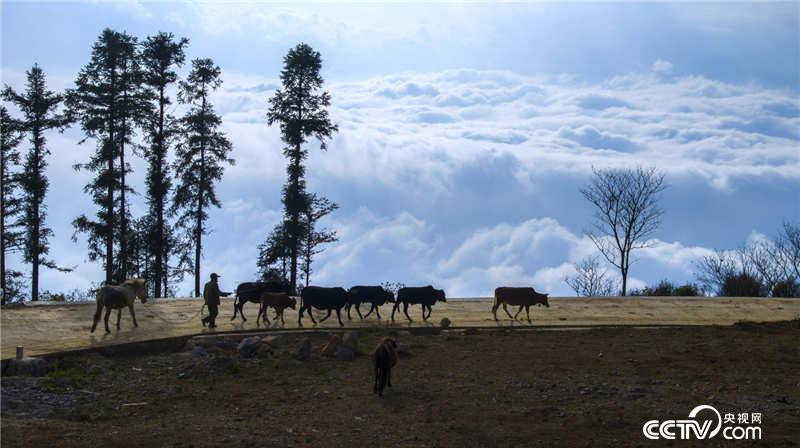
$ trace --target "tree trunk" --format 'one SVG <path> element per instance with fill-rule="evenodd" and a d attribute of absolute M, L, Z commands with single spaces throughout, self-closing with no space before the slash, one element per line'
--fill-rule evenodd
<path fill-rule="evenodd" d="M 128 273 L 129 256 L 127 246 L 128 234 L 126 212 L 126 186 L 125 149 L 125 140 L 127 133 L 127 126 L 126 119 L 123 115 L 122 120 L 122 126 L 120 140 L 120 149 L 119 153 L 120 163 L 120 182 L 121 194 L 120 198 L 121 202 L 120 209 L 120 269 L 118 281 L 121 283 L 127 279 Z M 123 95 L 127 99 L 127 93 Z"/>
<path fill-rule="evenodd" d="M 107 191 L 107 196 L 106 211 L 108 215 L 107 221 L 105 241 L 106 247 L 106 284 L 112 284 L 113 278 L 113 246 L 114 240 L 113 235 L 115 223 L 114 214 L 114 189 L 112 184 L 109 184 Z M 110 174 L 113 175 L 114 169 L 114 159 L 110 157 L 107 164 L 107 168 Z"/>
<path fill-rule="evenodd" d="M 5 304 L 7 296 L 6 281 L 6 270 L 5 257 L 7 248 L 5 244 L 6 236 L 5 238 L 6 226 L 5 221 L 6 207 L 5 196 L 6 192 L 5 173 L 6 165 L 5 154 L 0 150 L 0 291 L 2 291 L 2 297 L 0 297 L 0 304 Z"/>
<path fill-rule="evenodd" d="M 118 93 L 116 89 L 116 69 L 112 67 L 111 76 L 111 96 L 109 108 L 109 122 L 108 151 L 107 167 L 109 179 L 109 184 L 107 188 L 106 201 L 106 210 L 107 216 L 105 241 L 106 247 L 105 265 L 106 271 L 106 275 L 105 284 L 112 284 L 113 278 L 113 251 L 115 222 L 114 213 L 114 191 L 112 179 L 114 178 L 114 151 L 116 147 L 116 131 L 115 127 L 116 123 L 116 96 Z"/>
<path fill-rule="evenodd" d="M 622 269 L 621 268 L 622 280 L 622 289 L 621 294 L 623 297 L 626 296 L 627 288 L 627 282 L 628 268 L 626 267 Z"/>
<path fill-rule="evenodd" d="M 154 271 L 155 279 L 155 297 L 161 297 L 162 293 L 162 281 L 165 277 L 164 266 L 168 256 L 164 241 L 164 221 L 163 208 L 164 197 L 160 188 L 156 188 L 155 191 L 157 197 L 153 198 L 156 208 L 156 238 L 157 244 L 154 252 L 155 262 L 155 267 Z M 163 162 L 164 150 L 164 86 L 160 86 L 159 93 L 159 126 L 157 139 L 156 170 L 156 179 L 162 179 L 163 176 L 161 171 Z"/>
<path fill-rule="evenodd" d="M 301 210 L 298 208 L 291 211 L 290 254 L 290 287 L 292 294 L 296 294 L 299 249 L 300 239 L 300 216 Z M 294 179 L 289 180 L 294 183 L 294 187 L 296 196 L 295 201 L 298 201 L 301 196 L 300 185 L 299 168 L 302 162 L 300 158 L 301 146 L 297 143 L 295 151 L 295 157 L 292 163 L 295 167 L 294 172 L 298 176 Z M 296 203 L 295 206 L 300 205 Z"/>
<path fill-rule="evenodd" d="M 34 243 L 33 246 L 34 248 L 32 252 L 31 281 L 31 301 L 38 301 L 39 297 L 39 273 L 40 255 L 39 251 L 40 231 L 40 226 L 41 222 L 39 212 L 39 200 L 38 195 L 35 195 L 33 202 L 33 220 L 32 239 Z"/>
<path fill-rule="evenodd" d="M 196 238 L 195 259 L 194 267 L 195 287 L 195 296 L 198 297 L 200 296 L 200 266 L 201 250 L 202 222 L 199 215 L 198 215 L 196 224 L 197 228 Z M 198 206 L 198 210 L 202 210 L 200 206 Z"/>
<path fill-rule="evenodd" d="M 33 160 L 32 163 L 36 174 L 32 173 L 35 179 L 33 183 L 34 189 L 31 199 L 32 215 L 31 213 L 32 225 L 32 229 L 30 237 L 32 244 L 30 244 L 31 268 L 31 301 L 38 301 L 39 297 L 39 271 L 40 257 L 41 223 L 40 206 L 42 199 L 40 196 L 40 190 L 42 183 L 42 176 L 40 160 L 41 156 L 41 137 L 39 127 L 39 122 L 37 119 L 35 123 L 34 136 Z"/>

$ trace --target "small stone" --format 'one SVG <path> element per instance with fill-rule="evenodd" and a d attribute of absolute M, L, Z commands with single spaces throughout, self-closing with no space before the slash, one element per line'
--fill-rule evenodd
<path fill-rule="evenodd" d="M 44 376 L 47 372 L 47 363 L 43 358 L 35 357 L 25 357 L 21 359 L 11 359 L 9 363 L 8 370 L 4 373 L 9 376 L 14 375 L 39 377 Z"/>
<path fill-rule="evenodd" d="M 358 353 L 358 333 L 354 331 L 347 331 L 344 335 L 342 342 L 343 345 L 350 349 L 354 352 Z"/>
<path fill-rule="evenodd" d="M 205 348 L 201 346 L 195 346 L 191 349 L 190 354 L 191 356 L 202 357 L 210 356 L 209 355 Z"/>
<path fill-rule="evenodd" d="M 440 327 L 444 329 L 448 328 L 451 326 L 451 322 L 449 318 L 445 317 L 441 319 L 440 323 Z"/>
<path fill-rule="evenodd" d="M 282 344 L 285 338 L 284 335 L 274 335 L 270 336 L 267 336 L 262 339 L 262 341 L 270 345 L 270 346 L 275 348 Z"/>
<path fill-rule="evenodd" d="M 311 355 L 312 349 L 312 344 L 310 338 L 305 338 L 301 344 L 297 352 L 296 357 L 298 360 L 305 361 L 309 359 Z"/>
<path fill-rule="evenodd" d="M 329 339 L 328 343 L 323 347 L 321 354 L 328 357 L 335 357 L 337 349 L 342 343 L 342 339 L 340 335 L 336 334 L 332 334 Z"/>
<path fill-rule="evenodd" d="M 354 361 L 356 357 L 356 352 L 346 345 L 342 345 L 337 348 L 336 355 L 336 359 L 343 361 Z"/>
<path fill-rule="evenodd" d="M 262 343 L 258 349 L 256 354 L 259 356 L 265 356 L 269 355 L 274 354 L 273 349 L 269 344 L 263 343 Z"/>
<path fill-rule="evenodd" d="M 415 356 L 415 354 L 411 349 L 410 345 L 405 343 L 400 342 L 397 345 L 396 351 L 398 355 L 405 357 L 411 357 Z"/>
<path fill-rule="evenodd" d="M 254 336 L 242 339 L 237 348 L 238 353 L 244 358 L 249 358 L 254 356 L 260 346 L 262 341 L 260 337 Z"/>

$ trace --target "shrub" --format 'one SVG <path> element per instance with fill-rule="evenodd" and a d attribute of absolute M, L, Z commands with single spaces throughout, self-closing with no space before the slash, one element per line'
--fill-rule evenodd
<path fill-rule="evenodd" d="M 793 279 L 788 279 L 777 282 L 773 287 L 772 292 L 772 297 L 793 298 L 800 297 L 800 283 Z"/>
<path fill-rule="evenodd" d="M 693 296 L 701 296 L 702 294 L 700 290 L 697 285 L 688 283 L 683 285 L 676 288 L 673 295 L 682 297 Z"/>
<path fill-rule="evenodd" d="M 719 296 L 736 297 L 759 297 L 764 296 L 763 292 L 764 288 L 762 282 L 755 276 L 746 272 L 739 272 L 741 273 L 726 276 L 718 294 Z"/>

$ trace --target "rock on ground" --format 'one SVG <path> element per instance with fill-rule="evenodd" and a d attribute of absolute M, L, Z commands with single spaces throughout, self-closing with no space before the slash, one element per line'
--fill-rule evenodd
<path fill-rule="evenodd" d="M 342 343 L 346 347 L 350 349 L 357 354 L 358 350 L 358 333 L 354 331 L 349 331 L 344 334 Z"/>
<path fill-rule="evenodd" d="M 257 352 L 260 346 L 262 341 L 261 337 L 254 336 L 252 337 L 248 337 L 241 340 L 237 347 L 237 350 L 240 356 L 244 358 L 249 358 L 254 356 Z"/>
<path fill-rule="evenodd" d="M 310 338 L 305 338 L 301 344 L 296 354 L 296 358 L 302 361 L 308 360 L 310 358 L 312 350 L 312 344 Z"/>
<path fill-rule="evenodd" d="M 6 369 L 2 374 L 10 376 L 14 375 L 39 377 L 44 376 L 47 372 L 47 363 L 43 358 L 33 357 L 25 357 L 21 359 L 11 359 Z"/>
<path fill-rule="evenodd" d="M 278 335 L 267 336 L 262 339 L 262 341 L 270 345 L 271 347 L 276 348 L 280 346 L 285 340 L 285 336 L 280 334 Z"/>
<path fill-rule="evenodd" d="M 415 354 L 412 350 L 409 344 L 400 342 L 397 345 L 396 351 L 400 356 L 409 357 L 415 356 Z"/>
<path fill-rule="evenodd" d="M 440 327 L 445 329 L 450 327 L 451 326 L 451 322 L 449 318 L 445 317 L 441 319 L 440 323 Z"/>
<path fill-rule="evenodd" d="M 195 346 L 190 350 L 190 355 L 198 357 L 204 357 L 209 356 L 209 355 L 205 348 L 201 346 Z"/>
<path fill-rule="evenodd" d="M 345 345 L 338 346 L 336 353 L 336 359 L 343 361 L 354 361 L 356 357 L 356 351 Z"/>
<path fill-rule="evenodd" d="M 337 349 L 342 343 L 342 337 L 337 334 L 332 334 L 329 339 L 328 343 L 323 347 L 321 354 L 324 356 L 332 357 L 336 356 Z"/>

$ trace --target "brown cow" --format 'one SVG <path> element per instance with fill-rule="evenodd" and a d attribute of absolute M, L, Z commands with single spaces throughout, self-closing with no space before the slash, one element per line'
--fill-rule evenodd
<path fill-rule="evenodd" d="M 391 368 L 395 366 L 397 362 L 397 354 L 396 352 L 397 344 L 395 340 L 387 337 L 382 339 L 380 343 L 373 352 L 373 363 L 375 375 L 373 391 L 381 397 L 385 386 L 392 387 L 391 382 Z"/>
<path fill-rule="evenodd" d="M 498 321 L 496 311 L 501 304 L 505 312 L 511 319 L 515 320 L 524 307 L 526 311 L 528 323 L 531 322 L 529 311 L 530 305 L 543 305 L 549 308 L 548 298 L 548 294 L 542 294 L 537 292 L 531 287 L 499 287 L 495 289 L 495 297 L 492 312 L 496 321 Z M 507 305 L 519 306 L 517 313 L 512 317 L 507 309 Z"/>
<path fill-rule="evenodd" d="M 286 293 L 278 292 L 262 292 L 259 313 L 257 319 L 257 326 L 262 316 L 267 325 L 271 325 L 267 315 L 267 311 L 268 307 L 272 307 L 275 311 L 275 319 L 280 318 L 282 323 L 285 324 L 284 317 L 284 310 L 287 308 L 296 309 L 297 300 Z"/>

